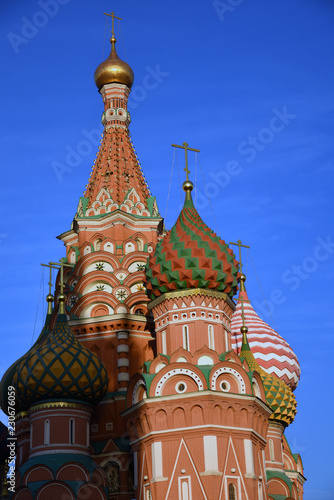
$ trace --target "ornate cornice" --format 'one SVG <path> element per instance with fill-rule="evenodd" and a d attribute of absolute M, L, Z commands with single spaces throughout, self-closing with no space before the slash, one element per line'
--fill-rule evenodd
<path fill-rule="evenodd" d="M 180 297 L 197 296 L 207 296 L 221 299 L 227 302 L 231 307 L 234 311 L 236 306 L 230 297 L 225 293 L 214 290 L 210 290 L 199 288 L 194 288 L 196 289 L 179 290 L 172 292 L 165 293 L 152 301 L 148 305 L 149 310 L 153 309 L 155 306 L 166 300 L 172 299 Z"/>

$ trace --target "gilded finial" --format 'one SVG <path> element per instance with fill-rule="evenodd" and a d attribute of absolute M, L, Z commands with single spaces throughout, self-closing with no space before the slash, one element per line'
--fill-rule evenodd
<path fill-rule="evenodd" d="M 243 272 L 240 276 L 240 290 L 241 292 L 245 292 L 246 291 L 245 286 L 246 276 Z"/>
<path fill-rule="evenodd" d="M 64 294 L 62 292 L 58 297 L 59 308 L 58 313 L 60 315 L 65 314 L 65 300 L 66 298 Z"/>
<path fill-rule="evenodd" d="M 241 302 L 242 314 L 242 323 L 243 323 L 240 329 L 240 331 L 242 334 L 242 346 L 241 350 L 249 349 L 248 339 L 247 338 L 248 328 L 245 324 L 244 305 L 244 301 L 243 297 L 240 297 Z M 244 276 L 246 275 L 241 275 Z"/>
<path fill-rule="evenodd" d="M 51 268 L 50 269 L 49 292 L 46 298 L 48 305 L 48 314 L 52 314 L 52 303 L 55 299 L 51 293 L 52 283 L 52 269 L 60 270 L 60 294 L 58 297 L 59 309 L 58 314 L 65 314 L 65 307 L 64 303 L 66 298 L 63 292 L 64 288 L 64 267 L 74 267 L 74 264 L 69 264 L 64 262 L 65 259 L 61 258 L 59 263 L 57 262 L 49 262 L 49 264 L 41 264 L 42 266 Z"/>

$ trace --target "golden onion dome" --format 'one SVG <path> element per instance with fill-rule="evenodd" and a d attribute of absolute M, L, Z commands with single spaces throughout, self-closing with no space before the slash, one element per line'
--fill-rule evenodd
<path fill-rule="evenodd" d="M 12 376 L 12 383 L 16 390 L 17 399 L 20 405 L 20 409 L 27 409 L 31 406 L 41 401 L 47 401 L 72 400 L 94 405 L 102 399 L 107 391 L 107 372 L 101 360 L 81 343 L 72 333 L 67 322 L 64 306 L 65 295 L 61 294 L 58 299 L 60 305 L 57 320 L 54 328 L 41 338 L 15 366 L 15 372 Z"/>
<path fill-rule="evenodd" d="M 117 54 L 115 46 L 116 39 L 113 35 L 111 39 L 111 50 L 110 54 L 107 59 L 100 64 L 97 68 L 94 75 L 95 83 L 99 90 L 101 89 L 103 85 L 113 83 L 118 83 L 126 85 L 131 89 L 134 79 L 134 74 L 130 66 L 125 62 L 120 59 Z"/>

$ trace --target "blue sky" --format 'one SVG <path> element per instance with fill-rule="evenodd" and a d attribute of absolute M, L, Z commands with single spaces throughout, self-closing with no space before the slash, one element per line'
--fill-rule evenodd
<path fill-rule="evenodd" d="M 331 418 L 333 406 L 330 396 L 333 348 L 332 284 L 334 275 L 333 185 L 334 5 L 330 0 L 265 1 L 233 0 L 222 2 L 191 0 L 160 2 L 149 0 L 144 2 L 53 0 L 47 15 L 45 1 L 1 0 L 1 55 L 2 71 L 0 99 L 1 113 L 2 216 L 0 229 L 2 330 L 0 376 L 14 359 L 26 352 L 41 329 L 45 307 L 42 296 L 47 294 L 47 278 L 39 264 L 64 257 L 63 244 L 54 237 L 69 229 L 96 154 L 102 104 L 93 79 L 94 69 L 109 53 L 109 35 L 105 41 L 105 10 L 122 17 L 122 32 L 127 60 L 136 74 L 131 100 L 132 138 L 151 190 L 157 198 L 161 214 L 165 215 L 173 156 L 172 143 L 188 142 L 190 146 L 201 150 L 199 160 L 211 200 L 207 200 L 198 162 L 195 177 L 195 156 L 190 156 L 191 179 L 197 182 L 197 207 L 203 219 L 227 241 L 241 240 L 251 247 L 251 258 L 244 253 L 247 288 L 253 304 L 261 316 L 272 325 L 252 264 L 252 259 L 277 330 L 292 345 L 301 362 L 302 378 L 296 393 L 298 412 L 295 422 L 287 432 L 292 450 L 302 454 L 306 474 L 305 500 L 332 500 L 334 496 L 330 471 L 334 443 Z M 175 161 L 166 220 L 167 228 L 175 222 L 180 206 L 180 191 Z M 117 47 L 120 58 L 125 58 L 121 35 L 116 24 Z M 183 180 L 183 156 L 179 151 L 178 161 Z"/>

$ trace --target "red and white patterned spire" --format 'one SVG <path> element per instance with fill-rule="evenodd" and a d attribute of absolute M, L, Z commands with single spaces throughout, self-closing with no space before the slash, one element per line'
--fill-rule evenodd
<path fill-rule="evenodd" d="M 252 307 L 246 291 L 244 283 L 246 278 L 245 275 L 241 275 L 240 282 L 240 290 L 237 307 L 232 317 L 232 348 L 239 354 L 241 350 L 242 342 L 242 336 L 240 329 L 243 324 L 242 313 L 242 301 L 243 303 L 245 323 L 248 328 L 248 341 L 252 352 L 256 360 L 265 371 L 276 376 L 288 384 L 293 391 L 296 388 L 300 378 L 300 366 L 297 357 L 290 346 L 278 333 L 259 317 Z"/>
<path fill-rule="evenodd" d="M 133 73 L 131 68 L 117 56 L 115 46 L 116 40 L 113 36 L 111 40 L 112 46 L 111 53 L 107 60 L 100 64 L 95 73 L 95 81 L 104 102 L 104 111 L 102 117 L 104 128 L 101 144 L 84 194 L 85 202 L 81 206 L 81 215 L 90 216 L 102 215 L 118 209 L 134 215 L 151 216 L 152 208 L 148 204 L 148 199 L 151 195 L 131 140 L 129 131 L 130 115 L 127 109 L 127 105 L 133 79 Z"/>

